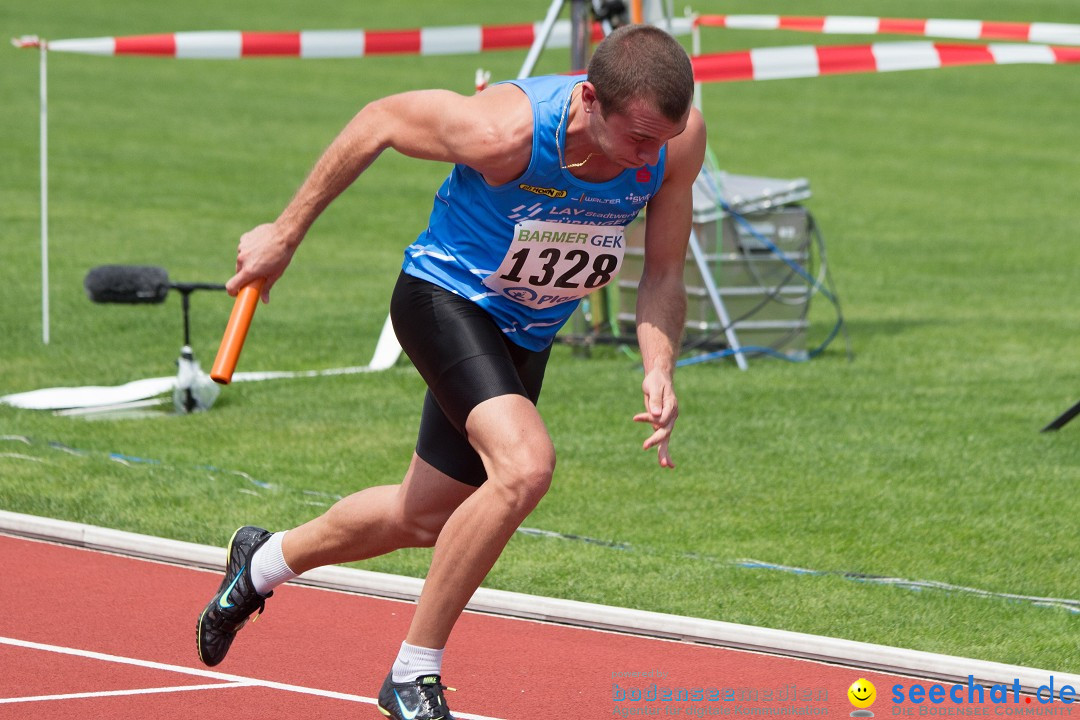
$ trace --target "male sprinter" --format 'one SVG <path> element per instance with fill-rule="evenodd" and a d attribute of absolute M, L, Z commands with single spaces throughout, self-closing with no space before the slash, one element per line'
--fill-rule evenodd
<path fill-rule="evenodd" d="M 585 76 L 542 77 L 498 84 L 470 98 L 439 90 L 409 92 L 374 101 L 363 108 L 334 140 L 277 221 L 254 228 L 240 239 L 236 273 L 227 284 L 230 295 L 262 277 L 264 303 L 316 217 L 388 147 L 412 157 L 455 164 L 436 194 L 428 227 L 407 250 L 390 308 L 398 339 L 428 385 L 415 454 L 401 484 L 371 487 L 341 500 L 320 517 L 282 534 L 245 526 L 231 538 L 225 580 L 197 621 L 200 660 L 212 667 L 225 657 L 235 634 L 278 585 L 313 567 L 371 558 L 402 547 L 434 546 L 433 558 L 409 631 L 377 697 L 382 714 L 400 720 L 452 719 L 441 686 L 441 657 L 455 622 L 517 528 L 548 490 L 556 461 L 552 442 L 535 406 L 553 338 L 583 296 L 612 281 L 623 257 L 623 229 L 647 203 L 645 266 L 638 293 L 637 330 L 644 366 L 644 410 L 633 419 L 653 426 L 644 448 L 656 448 L 660 467 L 673 467 L 668 445 L 677 414 L 673 370 L 685 315 L 684 260 L 691 224 L 692 184 L 702 165 L 706 138 L 703 119 L 691 106 L 694 81 L 688 56 L 673 38 L 655 27 L 637 25 L 619 28 L 597 46 Z"/>

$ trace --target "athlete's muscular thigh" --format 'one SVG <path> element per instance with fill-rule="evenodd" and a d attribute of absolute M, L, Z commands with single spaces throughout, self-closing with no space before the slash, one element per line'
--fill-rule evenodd
<path fill-rule="evenodd" d="M 466 428 L 469 441 L 481 456 L 488 474 L 488 482 L 498 485 L 511 503 L 526 513 L 536 505 L 549 488 L 555 465 L 555 451 L 547 430 L 536 408 L 528 398 L 517 395 L 503 395 L 486 400 L 475 407 L 467 419 Z"/>
<path fill-rule="evenodd" d="M 432 545 L 449 517 L 477 488 L 461 483 L 435 468 L 414 453 L 409 469 L 397 493 L 397 520 L 405 526 L 411 527 L 418 536 L 418 545 Z"/>

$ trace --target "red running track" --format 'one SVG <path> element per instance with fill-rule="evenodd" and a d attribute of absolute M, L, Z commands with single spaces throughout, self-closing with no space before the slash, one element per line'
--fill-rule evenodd
<path fill-rule="evenodd" d="M 220 574 L 38 541 L 0 535 L 0 553 L 5 571 L 0 589 L 0 719 L 34 720 L 245 718 L 382 718 L 372 702 L 406 632 L 414 604 L 295 585 L 279 587 L 263 616 L 241 632 L 226 661 L 211 670 L 200 665 L 195 648 L 196 617 L 217 588 Z M 462 617 L 449 645 L 444 668 L 445 682 L 459 689 L 447 698 L 458 718 L 602 718 L 649 715 L 696 717 L 749 714 L 750 708 L 768 708 L 771 714 L 847 717 L 853 709 L 845 694 L 851 682 L 863 676 L 878 686 L 877 717 L 895 715 L 888 688 L 909 679 L 815 662 L 468 612 Z M 660 687 L 732 689 L 736 700 L 616 701 L 616 689 L 647 690 L 653 684 Z"/>

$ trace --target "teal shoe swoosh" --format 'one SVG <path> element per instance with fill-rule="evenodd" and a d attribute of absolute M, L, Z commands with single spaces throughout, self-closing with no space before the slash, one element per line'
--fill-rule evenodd
<path fill-rule="evenodd" d="M 395 690 L 395 696 L 403 717 L 406 720 L 414 720 L 418 713 L 420 708 L 419 704 L 416 708 L 411 710 L 406 707 L 397 691 Z"/>
<path fill-rule="evenodd" d="M 247 566 L 243 566 L 239 571 L 232 581 L 219 598 L 218 603 L 219 607 L 223 609 L 229 609 L 235 606 L 235 604 L 228 600 L 229 596 L 240 578 L 241 578 Z"/>

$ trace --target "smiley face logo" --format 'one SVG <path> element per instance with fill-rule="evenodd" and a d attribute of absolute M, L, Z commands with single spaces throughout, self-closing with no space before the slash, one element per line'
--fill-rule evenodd
<path fill-rule="evenodd" d="M 854 707 L 862 709 L 870 707 L 876 699 L 876 688 L 871 682 L 863 678 L 859 678 L 848 688 L 848 696 L 849 700 Z"/>

